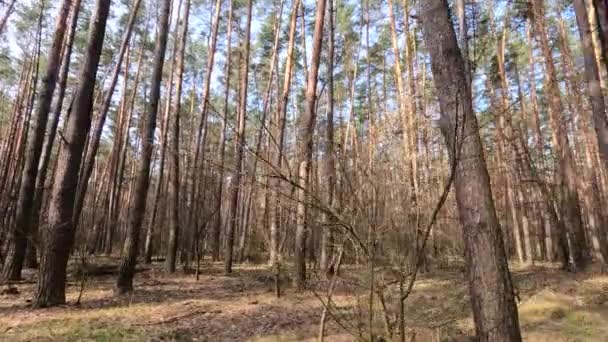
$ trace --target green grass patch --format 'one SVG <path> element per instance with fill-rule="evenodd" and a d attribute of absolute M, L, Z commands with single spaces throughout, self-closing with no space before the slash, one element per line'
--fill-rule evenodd
<path fill-rule="evenodd" d="M 73 342 L 74 341 L 97 341 L 101 342 L 110 341 L 144 341 L 143 331 L 132 327 L 125 326 L 119 323 L 101 320 L 94 321 L 87 319 L 54 319 L 33 324 L 23 325 L 9 331 L 2 336 L 0 334 L 0 339 L 4 339 L 14 341 L 47 341 L 45 340 Z"/>

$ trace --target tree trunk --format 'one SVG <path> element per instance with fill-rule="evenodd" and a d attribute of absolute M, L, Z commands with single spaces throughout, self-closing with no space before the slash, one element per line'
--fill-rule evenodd
<path fill-rule="evenodd" d="M 46 139 L 41 153 L 34 197 L 33 211 L 34 215 L 32 225 L 35 230 L 38 226 L 40 217 L 42 214 L 41 209 L 48 169 L 55 138 L 65 96 L 67 80 L 69 73 L 74 40 L 80 8 L 81 0 L 75 0 L 72 6 L 70 18 L 70 30 L 65 43 L 58 83 L 58 95 L 54 105 L 52 117 L 48 129 L 48 135 Z"/>
<path fill-rule="evenodd" d="M 391 41 L 394 57 L 394 75 L 398 93 L 398 100 L 400 116 L 402 125 L 401 130 L 403 131 L 402 135 L 403 143 L 404 159 L 406 167 L 405 169 L 409 176 L 411 176 L 410 171 L 411 154 L 410 147 L 410 140 L 408 135 L 412 133 L 409 128 L 409 120 L 410 116 L 408 112 L 406 104 L 407 102 L 404 83 L 402 77 L 401 56 L 398 44 L 397 33 L 395 25 L 395 20 L 393 10 L 393 4 L 392 0 L 388 0 L 388 8 L 391 37 Z"/>
<path fill-rule="evenodd" d="M 298 118 L 297 129 L 298 142 L 297 145 L 297 185 L 298 183 L 297 196 L 295 250 L 296 277 L 295 283 L 298 290 L 303 290 L 305 286 L 306 276 L 306 245 L 307 235 L 310 228 L 307 224 L 307 212 L 309 193 L 310 190 L 309 183 L 313 149 L 313 136 L 316 120 L 316 111 L 317 91 L 318 73 L 321 53 L 326 0 L 319 0 L 317 3 L 314 34 L 313 39 L 312 57 L 309 70 L 305 97 L 306 101 L 304 113 Z"/>
<path fill-rule="evenodd" d="M 58 157 L 58 162 L 52 192 L 47 224 L 42 232 L 43 241 L 40 270 L 38 277 L 37 291 L 33 302 L 36 307 L 45 307 L 65 303 L 65 286 L 67 262 L 72 248 L 75 234 L 75 226 L 72 218 L 78 177 L 85 140 L 90 128 L 91 122 L 93 99 L 97 71 L 104 39 L 111 0 L 97 0 L 94 15 L 91 20 L 86 51 L 79 75 L 80 82 L 77 89 L 72 113 L 67 123 L 67 129 L 65 137 L 67 142 Z"/>
<path fill-rule="evenodd" d="M 11 1 L 8 6 L 5 13 L 0 20 L 0 36 L 1 36 L 3 32 L 9 17 L 12 14 L 16 0 L 9 0 Z"/>
<path fill-rule="evenodd" d="M 192 205 L 190 216 L 189 223 L 194 229 L 198 229 L 195 218 L 198 211 L 198 203 L 197 199 L 199 188 L 199 178 L 204 178 L 199 172 L 199 159 L 201 165 L 203 164 L 207 132 L 207 126 L 211 80 L 213 73 L 217 42 L 218 31 L 221 9 L 221 1 L 216 0 L 209 50 L 209 56 L 207 62 L 206 74 L 203 83 L 203 91 L 201 99 L 201 119 L 198 126 L 196 138 L 195 152 L 192 170 L 192 185 L 189 193 L 190 197 L 189 203 Z M 214 225 L 211 238 L 212 240 L 212 260 L 216 261 L 219 260 L 219 233 L 218 226 Z M 232 23 L 230 21 L 230 32 Z"/>
<path fill-rule="evenodd" d="M 33 108 L 39 74 L 42 39 L 42 29 L 45 6 L 45 2 L 43 0 L 40 4 L 40 9 L 37 27 L 35 50 L 36 62 L 34 75 L 32 81 L 32 86 L 30 92 L 30 99 L 28 103 L 28 108 L 27 113 L 28 118 L 31 117 L 31 112 Z M 25 257 L 25 266 L 29 268 L 37 268 L 38 264 L 37 259 L 37 249 L 38 223 L 36 218 L 39 211 L 32 210 L 33 216 L 31 224 L 31 230 L 27 238 L 28 238 Z M 34 206 L 35 204 L 36 198 L 34 197 Z"/>
<path fill-rule="evenodd" d="M 602 59 L 605 67 L 608 68 L 608 3 L 604 0 L 592 0 L 595 10 L 596 20 L 599 26 L 598 33 L 600 40 Z"/>
<path fill-rule="evenodd" d="M 337 178 L 336 173 L 334 149 L 334 35 L 334 0 L 329 0 L 328 13 L 329 32 L 328 59 L 328 104 L 326 130 L 326 152 L 325 179 L 327 186 L 327 203 L 329 207 L 334 207 L 335 182 Z M 328 224 L 322 227 L 320 265 L 320 269 L 325 270 L 329 265 L 330 259 L 332 255 L 334 242 L 333 229 L 330 221 L 334 220 L 326 215 L 324 219 Z"/>
<path fill-rule="evenodd" d="M 128 23 L 125 32 L 124 37 L 119 50 L 116 63 L 112 72 L 109 88 L 102 103 L 98 120 L 89 142 L 89 147 L 86 153 L 86 161 L 82 172 L 80 176 L 80 180 L 75 204 L 74 217 L 73 219 L 75 226 L 78 226 L 80 216 L 86 195 L 90 177 L 93 169 L 103 129 L 112 100 L 115 88 L 117 83 L 125 53 L 127 51 L 140 4 L 142 0 L 136 0 L 132 5 Z"/>
<path fill-rule="evenodd" d="M 227 243 L 225 252 L 224 269 L 225 273 L 230 274 L 232 270 L 234 242 L 238 218 L 238 206 L 241 189 L 241 181 L 243 170 L 243 164 L 245 136 L 245 131 L 247 115 L 247 97 L 249 60 L 250 48 L 250 41 L 252 14 L 253 7 L 252 0 L 248 0 L 247 6 L 248 10 L 247 15 L 247 20 L 244 39 L 244 54 L 241 69 L 241 89 L 239 103 L 238 126 L 235 141 L 235 159 L 236 163 L 231 192 L 231 199 L 228 229 L 226 235 L 226 241 Z"/>
<path fill-rule="evenodd" d="M 573 121 L 577 121 L 575 138 L 576 138 L 579 155 L 583 162 L 583 174 L 576 177 L 578 186 L 581 190 L 583 206 L 586 210 L 589 238 L 596 259 L 604 264 L 608 261 L 608 248 L 602 214 L 602 204 L 597 180 L 601 167 L 592 156 L 595 152 L 596 143 L 599 139 L 599 134 L 595 140 L 591 128 L 591 121 L 588 115 L 588 111 L 583 108 L 582 99 L 579 95 L 584 85 L 576 76 L 574 63 L 567 39 L 566 29 L 563 20 L 559 17 L 559 27 L 562 55 L 569 93 L 571 99 L 568 103 L 571 108 L 570 112 L 574 115 Z M 605 118 L 605 109 L 604 100 L 601 90 L 595 53 L 591 38 L 591 34 L 585 5 L 583 0 L 583 13 L 580 13 L 580 4 L 575 2 L 575 9 L 577 13 L 577 21 L 585 20 L 578 26 L 583 42 L 583 53 L 585 60 L 585 69 L 586 83 L 590 98 L 592 118 L 598 116 Z M 601 141 L 598 145 L 600 154 L 602 149 Z"/>
<path fill-rule="evenodd" d="M 545 60 L 549 113 L 552 131 L 552 142 L 554 146 L 557 171 L 556 176 L 560 205 L 564 226 L 568 229 L 572 262 L 571 269 L 576 270 L 584 268 L 587 262 L 585 255 L 585 237 L 576 183 L 576 175 L 574 167 L 574 158 L 570 145 L 567 126 L 562 116 L 564 111 L 560 97 L 560 92 L 556 72 L 545 26 L 544 11 L 544 0 L 533 0 L 534 22 L 536 30 L 536 34 L 541 46 Z"/>
<path fill-rule="evenodd" d="M 477 336 L 480 341 L 521 341 L 518 316 L 499 223 L 496 214 L 487 170 L 476 118 L 473 111 L 471 89 L 467 80 L 464 61 L 458 47 L 456 37 L 450 16 L 447 0 L 428 0 L 420 3 L 420 10 L 424 38 L 431 56 L 431 64 L 441 110 L 440 128 L 445 138 L 449 151 L 451 162 L 456 163 L 455 176 L 456 201 L 464 231 L 467 274 Z"/>
<path fill-rule="evenodd" d="M 117 279 L 115 293 L 121 294 L 133 291 L 133 278 L 139 250 L 139 244 L 140 232 L 145 212 L 147 195 L 150 181 L 150 171 L 152 152 L 154 144 L 154 134 L 156 127 L 156 121 L 160 96 L 163 66 L 164 66 L 168 32 L 170 28 L 168 24 L 171 5 L 171 0 L 163 0 L 161 6 L 157 38 L 154 52 L 153 69 L 151 79 L 151 86 L 147 114 L 143 119 L 140 161 L 136 177 L 134 193 L 124 248 L 123 255 Z"/>
<path fill-rule="evenodd" d="M 600 75 L 594 48 L 593 43 L 592 34 L 586 7 L 585 0 L 574 0 L 574 7 L 581 40 L 584 60 L 585 72 L 585 76 L 587 83 L 588 96 L 589 96 L 592 109 L 594 126 L 597 139 L 600 156 L 605 170 L 608 170 L 608 120 L 606 116 L 605 104 L 600 81 Z"/>
<path fill-rule="evenodd" d="M 280 258 L 279 254 L 280 250 L 279 239 L 280 215 L 280 188 L 281 182 L 280 177 L 283 161 L 283 150 L 285 138 L 285 128 L 288 103 L 293 71 L 297 21 L 297 15 L 300 3 L 300 0 L 296 0 L 293 2 L 290 19 L 288 44 L 285 61 L 283 87 L 278 97 L 277 104 L 277 110 L 275 116 L 275 125 L 273 125 L 273 135 L 276 140 L 276 151 L 273 151 L 272 164 L 275 171 L 274 176 L 269 182 L 270 191 L 269 198 L 269 213 L 268 217 L 270 238 L 270 254 L 269 261 L 272 266 L 276 268 Z"/>
<path fill-rule="evenodd" d="M 224 168 L 225 164 L 225 149 L 227 124 L 229 107 L 231 64 L 232 42 L 232 15 L 233 7 L 232 0 L 229 0 L 228 25 L 226 37 L 227 47 L 225 58 L 226 60 L 224 69 L 226 77 L 224 92 L 223 115 L 221 127 L 221 132 L 219 148 L 219 177 L 217 194 L 216 217 L 216 221 L 213 226 L 212 235 L 212 260 L 216 261 L 219 260 L 220 244 L 220 236 L 222 225 L 222 210 L 223 196 L 225 172 Z"/>
<path fill-rule="evenodd" d="M 118 121 L 111 147 L 109 163 L 111 163 L 111 173 L 109 183 L 107 209 L 107 216 L 105 229 L 106 233 L 104 252 L 107 255 L 111 255 L 112 251 L 118 216 L 117 216 L 119 197 L 122 179 L 121 174 L 123 138 L 126 134 L 125 129 L 128 130 L 131 123 L 132 111 L 129 104 L 129 76 L 131 61 L 131 46 L 126 50 L 125 65 L 123 76 L 123 84 L 122 89 L 124 89 L 120 103 L 118 113 Z M 133 89 L 137 89 L 139 75 L 136 71 L 136 80 Z"/>
<path fill-rule="evenodd" d="M 206 119 L 208 109 L 208 105 L 207 101 L 209 96 L 210 88 L 210 82 L 215 58 L 217 37 L 220 18 L 221 4 L 221 0 L 216 0 L 211 39 L 211 49 L 207 66 L 207 74 L 204 81 L 203 101 L 202 106 L 203 110 L 202 119 Z M 221 194 L 223 191 L 223 171 L 225 148 L 225 135 L 227 111 L 227 102 L 225 102 L 224 111 L 224 119 L 222 123 L 222 135 L 220 145 L 220 152 L 221 156 L 220 161 L 221 165 L 220 170 L 221 177 L 218 193 L 220 196 L 217 203 L 221 205 Z M 220 239 L 221 225 L 216 223 L 212 227 L 211 238 L 211 255 L 213 261 L 218 261 L 220 256 Z M 225 101 L 228 100 L 230 72 L 230 54 L 227 54 L 226 76 Z M 231 14 L 232 8 L 230 8 L 228 18 L 227 44 L 231 45 L 232 18 Z M 217 217 L 221 220 L 221 214 L 218 209 Z M 228 52 L 232 48 L 228 46 Z M 201 130 L 203 125 L 201 120 Z M 195 148 L 205 148 L 203 146 Z M 194 169 L 196 171 L 196 164 Z"/>
<path fill-rule="evenodd" d="M 42 85 L 34 118 L 32 133 L 26 147 L 25 160 L 16 205 L 16 213 L 14 225 L 11 229 L 11 235 L 9 243 L 9 249 L 3 270 L 2 279 L 20 280 L 27 242 L 27 236 L 30 230 L 33 214 L 33 202 L 39 161 L 45 136 L 45 132 L 49 113 L 58 75 L 61 59 L 60 53 L 65 34 L 67 21 L 71 0 L 63 0 L 59 9 L 52 44 L 49 51 L 46 74 L 42 81 Z"/>
<path fill-rule="evenodd" d="M 163 186 L 167 185 L 165 181 L 165 172 L 166 156 L 168 140 L 169 124 L 170 113 L 173 89 L 173 81 L 175 69 L 175 64 L 178 25 L 175 25 L 174 38 L 173 53 L 171 61 L 169 76 L 166 81 L 167 94 L 165 99 L 163 115 L 161 120 L 160 133 L 159 160 L 158 175 L 152 201 L 152 208 L 146 234 L 144 248 L 144 263 L 149 264 L 151 261 L 153 250 L 154 229 L 157 223 L 157 219 L 159 212 L 159 204 L 161 200 L 165 203 L 165 198 L 160 198 L 163 191 Z M 172 27 L 173 15 L 172 17 L 174 3 L 172 1 L 172 6 L 170 12 L 169 27 Z M 179 0 L 178 4 L 177 13 L 181 11 L 182 0 Z M 159 238 L 162 237 L 162 232 L 158 233 Z M 161 211 L 161 219 L 164 218 Z M 160 238 L 157 243 L 160 245 Z"/>
<path fill-rule="evenodd" d="M 517 172 L 512 172 L 506 162 L 504 171 L 507 182 L 507 196 L 509 200 L 510 209 L 512 213 L 513 227 L 516 236 L 521 236 L 517 246 L 522 264 L 530 264 L 533 262 L 527 214 L 523 205 L 523 196 L 520 184 L 517 184 Z M 505 153 L 505 157 L 514 160 L 518 160 L 517 155 L 507 154 L 507 145 L 506 138 L 502 131 L 505 129 L 505 121 L 509 120 L 509 124 L 511 124 L 511 120 L 508 116 L 510 108 L 509 107 L 509 86 L 506 68 L 507 64 L 505 51 L 507 43 L 509 26 L 504 26 L 502 31 L 501 38 L 497 47 L 498 65 L 501 100 L 501 113 L 499 119 L 500 143 Z M 519 199 L 520 205 L 520 211 L 517 210 L 516 199 Z M 509 22 L 510 16 L 505 19 L 505 25 Z M 520 217 L 522 226 L 520 231 Z M 526 252 L 521 254 L 520 250 Z M 514 185 L 518 189 L 513 189 Z"/>
<path fill-rule="evenodd" d="M 173 131 L 172 148 L 171 152 L 172 168 L 171 178 L 169 183 L 172 203 L 171 204 L 169 239 L 168 244 L 169 246 L 166 261 L 166 269 L 171 273 L 175 272 L 175 264 L 180 225 L 179 217 L 179 146 L 181 99 L 183 82 L 184 64 L 184 57 L 187 40 L 189 18 L 190 12 L 190 0 L 185 0 L 184 10 L 177 55 L 177 65 L 176 94 L 174 112 Z"/>

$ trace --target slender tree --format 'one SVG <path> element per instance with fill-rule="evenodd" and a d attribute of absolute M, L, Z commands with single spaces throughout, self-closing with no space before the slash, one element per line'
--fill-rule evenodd
<path fill-rule="evenodd" d="M 603 63 L 605 68 L 608 68 L 608 3 L 604 0 L 592 0 L 593 5 L 595 10 L 596 21 L 599 27 L 598 31 L 601 48 L 601 55 Z"/>
<path fill-rule="evenodd" d="M 47 122 L 61 62 L 61 48 L 65 35 L 69 10 L 72 4 L 72 0 L 63 0 L 59 8 L 55 25 L 55 31 L 49 52 L 46 73 L 43 79 L 34 117 L 32 130 L 26 146 L 25 160 L 16 205 L 16 213 L 14 225 L 11 229 L 11 238 L 9 242 L 9 248 L 3 270 L 2 279 L 20 279 L 27 243 L 27 237 L 31 227 L 32 217 L 36 213 L 32 213 L 35 188 L 38 171 L 38 165 L 44 141 Z"/>
<path fill-rule="evenodd" d="M 209 99 L 211 83 L 215 59 L 217 41 L 219 22 L 220 22 L 221 0 L 215 0 L 215 7 L 209 52 L 209 57 L 207 63 L 207 70 L 203 86 L 203 91 L 201 109 L 201 121 L 197 133 L 200 141 L 197 141 L 195 156 L 194 167 L 193 172 L 196 172 L 197 168 L 199 149 L 203 148 L 200 144 L 204 145 L 205 143 L 201 136 L 203 128 L 205 127 L 209 108 Z M 216 224 L 212 227 L 211 238 L 211 255 L 213 260 L 219 260 L 220 250 L 220 226 Z M 232 23 L 228 22 L 228 29 L 227 40 L 229 46 L 230 44 Z M 193 182 L 191 194 L 195 195 L 196 191 L 197 177 L 193 177 Z M 226 76 L 228 79 L 230 70 L 226 70 Z M 229 9 L 229 21 L 231 18 L 231 9 Z M 229 89 L 229 78 L 226 85 Z M 230 56 L 228 54 L 228 65 L 230 60 Z M 218 209 L 218 216 L 221 216 Z M 221 195 L 219 198 L 221 203 Z M 228 111 L 225 106 L 225 111 Z"/>
<path fill-rule="evenodd" d="M 489 176 L 486 165 L 476 118 L 473 110 L 470 84 L 467 80 L 465 64 L 458 46 L 447 0 L 427 0 L 419 3 L 424 39 L 431 58 L 431 65 L 441 110 L 440 128 L 445 139 L 451 161 L 455 166 L 455 185 L 457 205 L 464 231 L 466 268 L 477 338 L 481 341 L 521 341 L 517 309 L 499 224 L 493 201 Z"/>
<path fill-rule="evenodd" d="M 294 67 L 297 15 L 300 3 L 300 0 L 294 0 L 292 7 L 289 28 L 289 34 L 287 50 L 285 61 L 283 86 L 277 101 L 275 119 L 276 125 L 273 125 L 273 130 L 272 135 L 274 139 L 275 150 L 272 159 L 273 166 L 279 174 L 283 165 L 287 109 L 291 88 L 292 76 Z M 270 235 L 270 263 L 274 266 L 278 266 L 279 256 L 279 229 L 280 225 L 279 220 L 280 200 L 279 195 L 280 179 L 275 171 L 273 178 L 269 182 L 270 191 L 269 198 L 269 218 L 268 216 Z"/>
<path fill-rule="evenodd" d="M 123 255 L 118 274 L 115 291 L 118 295 L 133 291 L 133 281 L 139 248 L 140 232 L 145 212 L 147 195 L 150 181 L 150 170 L 156 125 L 156 121 L 161 90 L 162 72 L 164 66 L 169 26 L 169 19 L 171 4 L 171 0 L 163 0 L 161 4 L 157 38 L 155 47 L 149 99 L 147 111 L 142 127 L 141 156 L 135 182 L 134 196 L 132 201 Z"/>
<path fill-rule="evenodd" d="M 226 234 L 226 245 L 224 265 L 224 271 L 228 274 L 232 272 L 234 242 L 237 225 L 239 197 L 241 193 L 241 181 L 243 170 L 244 147 L 245 141 L 245 132 L 247 116 L 247 99 L 249 64 L 250 44 L 251 26 L 253 6 L 252 0 L 248 0 L 247 5 L 247 19 L 244 38 L 243 59 L 241 66 L 239 108 L 237 120 L 237 127 L 235 143 L 235 160 L 236 162 L 230 197 L 230 211 L 228 228 Z"/>
<path fill-rule="evenodd" d="M 588 96 L 589 96 L 592 109 L 592 116 L 601 158 L 603 162 L 603 167 L 608 171 L 608 120 L 606 113 L 604 98 L 602 92 L 600 80 L 600 75 L 594 48 L 593 45 L 592 33 L 586 6 L 585 0 L 574 0 L 574 7 L 580 36 L 582 43 L 585 71 L 585 76 L 587 83 Z"/>
<path fill-rule="evenodd" d="M 74 241 L 75 229 L 72 218 L 75 193 L 85 140 L 91 125 L 93 98 L 97 71 L 105 34 L 111 0 L 97 0 L 89 31 L 85 57 L 79 72 L 79 83 L 77 88 L 73 111 L 68 120 L 65 138 L 67 142 L 59 154 L 56 174 L 51 195 L 51 202 L 46 226 L 41 232 L 43 236 L 43 244 L 37 289 L 34 301 L 34 306 L 43 307 L 65 303 L 65 291 L 66 269 L 69 256 Z"/>
<path fill-rule="evenodd" d="M 296 275 L 295 283 L 298 289 L 303 290 L 305 286 L 306 276 L 306 245 L 307 235 L 310 228 L 307 224 L 307 210 L 309 193 L 311 190 L 309 183 L 313 149 L 313 136 L 316 120 L 316 112 L 317 90 L 318 74 L 322 45 L 324 21 L 324 17 L 326 12 L 326 0 L 319 0 L 317 3 L 314 34 L 313 39 L 312 57 L 308 74 L 306 89 L 306 95 L 305 110 L 299 118 L 297 126 L 298 142 L 296 158 L 297 158 L 297 173 L 298 179 L 296 224 L 295 251 Z"/>
<path fill-rule="evenodd" d="M 569 243 L 572 262 L 571 267 L 575 270 L 585 267 L 587 261 L 585 236 L 576 183 L 576 176 L 574 166 L 574 157 L 570 145 L 570 141 L 568 133 L 568 127 L 563 116 L 563 107 L 555 67 L 546 29 L 544 14 L 544 0 L 533 0 L 532 5 L 536 36 L 540 44 L 544 56 L 547 81 L 547 89 L 553 148 L 555 152 L 556 164 L 556 180 L 558 187 L 560 206 L 563 213 L 562 218 L 565 223 L 565 227 L 569 230 Z M 566 234 L 561 231 L 562 236 Z"/>
<path fill-rule="evenodd" d="M 328 53 L 328 102 L 326 130 L 326 152 L 325 179 L 327 186 L 327 202 L 330 206 L 334 206 L 336 171 L 335 163 L 334 132 L 334 61 L 335 36 L 334 17 L 334 0 L 329 0 L 328 13 L 329 34 Z M 328 267 L 333 250 L 334 238 L 332 225 L 327 225 L 322 232 L 320 267 L 325 270 Z M 324 219 L 328 220 L 328 216 Z"/>
<path fill-rule="evenodd" d="M 79 14 L 80 10 L 81 0 L 74 0 L 71 11 L 70 18 L 70 30 L 68 36 L 66 37 L 59 78 L 58 83 L 58 93 L 48 127 L 48 134 L 43 146 L 40 159 L 36 184 L 36 188 L 34 196 L 33 213 L 36 213 L 33 218 L 32 228 L 36 229 L 39 223 L 39 219 L 42 214 L 40 209 L 43 201 L 42 197 L 44 193 L 47 173 L 49 169 L 49 163 L 51 159 L 51 154 L 54 143 L 66 93 L 66 86 L 71 62 L 71 58 L 74 42 Z"/>
<path fill-rule="evenodd" d="M 171 115 L 171 108 L 173 91 L 176 60 L 179 24 L 178 22 L 175 26 L 173 37 L 173 50 L 170 66 L 169 76 L 166 80 L 166 89 L 167 94 L 160 126 L 159 157 L 158 175 L 152 201 L 151 212 L 146 233 L 144 248 L 144 263 L 150 263 L 153 251 L 153 246 L 154 229 L 157 223 L 157 218 L 164 218 L 163 216 L 159 217 L 160 202 L 163 201 L 163 207 L 167 202 L 161 196 L 163 192 L 166 192 L 168 184 L 165 180 L 167 155 L 167 148 L 169 136 L 169 123 Z M 177 13 L 181 12 L 182 0 L 178 0 Z M 169 23 L 169 27 L 172 27 L 173 15 L 170 15 Z M 169 13 L 174 13 L 173 6 Z M 173 1 L 172 6 L 176 5 Z"/>
<path fill-rule="evenodd" d="M 10 16 L 13 12 L 15 3 L 16 3 L 16 0 L 9 0 L 10 2 L 8 5 L 4 14 L 0 19 L 0 36 L 3 32 L 5 27 L 8 20 Z"/>
<path fill-rule="evenodd" d="M 86 160 L 83 171 L 81 175 L 76 200 L 73 220 L 77 226 L 86 194 L 90 177 L 94 166 L 103 130 L 112 99 L 118 80 L 125 54 L 128 48 L 140 5 L 142 0 L 135 0 L 132 6 L 122 42 L 117 55 L 117 59 L 112 72 L 109 88 L 103 100 L 96 125 L 89 140 L 89 147 L 86 156 Z"/>
<path fill-rule="evenodd" d="M 232 36 L 232 25 L 233 5 L 232 0 L 228 0 L 228 18 L 226 38 L 227 45 L 225 57 L 224 73 L 225 77 L 223 110 L 219 148 L 219 175 L 217 195 L 217 202 L 215 210 L 217 211 L 216 220 L 213 226 L 212 237 L 212 258 L 219 261 L 220 234 L 222 226 L 222 209 L 224 185 L 225 172 L 224 168 L 225 164 L 225 154 L 226 136 L 229 107 L 230 86 L 231 68 Z"/>
<path fill-rule="evenodd" d="M 187 39 L 189 18 L 190 14 L 190 0 L 185 0 L 182 18 L 181 28 L 179 36 L 179 42 L 177 51 L 177 63 L 176 94 L 174 108 L 173 134 L 171 154 L 171 165 L 172 169 L 170 182 L 171 204 L 169 238 L 169 246 L 166 261 L 166 269 L 171 273 L 175 272 L 175 266 L 180 225 L 179 216 L 179 175 L 180 171 L 179 166 L 179 150 L 180 128 L 180 117 L 184 67 L 184 57 Z"/>

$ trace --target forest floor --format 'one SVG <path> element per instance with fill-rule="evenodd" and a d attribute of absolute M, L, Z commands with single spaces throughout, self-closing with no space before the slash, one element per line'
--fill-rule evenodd
<path fill-rule="evenodd" d="M 313 341 L 317 334 L 327 283 L 323 276 L 313 279 L 316 288 L 298 294 L 286 284 L 282 298 L 274 297 L 274 281 L 267 266 L 239 265 L 231 276 L 223 276 L 220 263 L 203 263 L 199 280 L 182 272 L 170 276 L 162 273 L 162 263 L 143 267 L 136 277 L 134 294 L 115 298 L 112 291 L 114 277 L 110 274 L 99 276 L 89 276 L 82 291 L 82 277 L 72 270 L 67 289 L 68 305 L 38 311 L 29 307 L 34 288 L 34 271 L 26 271 L 26 280 L 15 285 L 19 293 L 0 295 L 0 340 L 5 341 L 254 341 Z M 549 267 L 536 267 L 514 270 L 513 277 L 520 296 L 519 309 L 523 335 L 526 341 L 608 341 L 608 275 L 592 272 L 571 274 Z M 405 322 L 409 341 L 467 341 L 474 331 L 463 273 L 457 268 L 423 274 L 405 304 Z M 337 308 L 332 315 L 340 321 L 328 323 L 326 341 L 355 341 L 360 329 L 367 321 L 367 311 L 361 307 L 366 306 L 368 290 L 358 284 L 364 283 L 363 272 L 346 267 L 339 278 L 334 299 Z M 394 295 L 387 287 L 386 303 L 389 313 L 396 312 L 397 307 Z M 378 304 L 375 326 L 380 334 L 384 331 L 381 309 Z M 116 259 L 100 258 L 99 264 L 117 263 Z"/>

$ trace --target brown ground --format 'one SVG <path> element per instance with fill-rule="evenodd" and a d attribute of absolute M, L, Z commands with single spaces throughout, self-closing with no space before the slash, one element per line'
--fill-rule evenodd
<path fill-rule="evenodd" d="M 150 341 L 290 341 L 315 340 L 322 306 L 318 296 L 324 297 L 326 282 L 318 280 L 316 290 L 298 293 L 287 287 L 282 298 L 274 298 L 271 272 L 264 266 L 239 266 L 231 277 L 222 276 L 220 264 L 204 264 L 201 279 L 197 282 L 192 274 L 168 276 L 160 271 L 162 265 L 155 265 L 137 274 L 134 295 L 117 298 L 112 295 L 113 276 L 89 277 L 79 306 L 74 304 L 80 292 L 80 276 L 70 277 L 67 306 L 33 311 L 28 305 L 33 289 L 33 273 L 26 273 L 28 280 L 17 286 L 19 294 L 0 295 L 0 341 Z M 519 310 L 524 338 L 529 341 L 608 341 L 608 276 L 592 272 L 573 275 L 550 268 L 537 268 L 515 271 L 514 277 L 521 299 Z M 406 305 L 406 324 L 410 341 L 465 341 L 472 333 L 472 322 L 462 273 L 456 270 L 441 270 L 421 277 Z M 341 324 L 330 323 L 327 341 L 356 341 L 360 330 L 365 330 L 367 315 L 367 290 L 356 285 L 366 282 L 355 269 L 346 269 L 342 275 L 335 298 L 337 309 L 334 314 Z M 387 303 L 389 312 L 396 312 L 396 303 L 392 289 L 387 289 Z M 379 334 L 385 331 L 379 304 L 374 325 Z M 111 263 L 116 261 L 106 259 L 95 262 Z"/>

